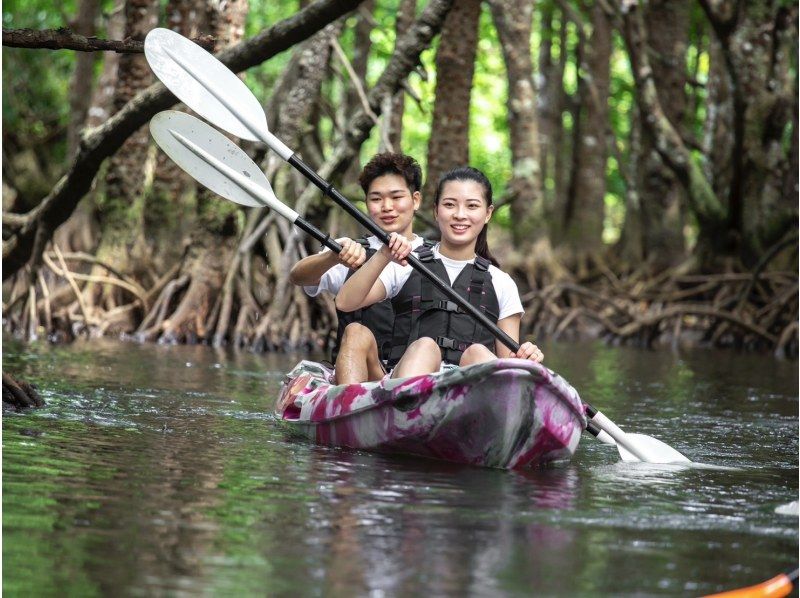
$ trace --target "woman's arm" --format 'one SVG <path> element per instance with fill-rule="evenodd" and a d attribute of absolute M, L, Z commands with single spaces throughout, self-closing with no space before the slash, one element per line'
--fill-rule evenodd
<path fill-rule="evenodd" d="M 355 268 L 364 263 L 367 254 L 361 244 L 348 238 L 336 239 L 342 247 L 342 252 L 338 255 L 332 251 L 327 251 L 307 257 L 297 262 L 290 271 L 289 280 L 294 284 L 300 286 L 315 286 L 319 284 L 322 277 L 327 271 L 337 265 L 342 264 L 350 268 Z"/>
<path fill-rule="evenodd" d="M 389 246 L 384 246 L 378 251 L 345 282 L 336 297 L 335 302 L 337 308 L 346 312 L 354 311 L 373 304 L 386 298 L 386 290 L 379 277 L 384 268 L 392 261 L 405 265 L 405 258 L 411 250 L 409 241 L 393 232 Z"/>
<path fill-rule="evenodd" d="M 496 355 L 501 358 L 509 358 L 509 357 L 532 360 L 536 362 L 541 362 L 544 356 L 540 349 L 535 345 L 529 341 L 522 343 L 518 351 L 515 353 L 498 340 L 494 341 L 496 347 L 495 351 Z M 521 314 L 515 314 L 498 321 L 498 327 L 518 343 L 521 318 Z"/>
<path fill-rule="evenodd" d="M 519 338 L 519 331 L 522 314 L 514 314 L 498 321 L 497 324 L 500 329 L 511 337 L 514 341 L 518 342 Z M 498 340 L 495 340 L 495 354 L 500 358 L 514 357 L 514 355 L 507 346 Z"/>

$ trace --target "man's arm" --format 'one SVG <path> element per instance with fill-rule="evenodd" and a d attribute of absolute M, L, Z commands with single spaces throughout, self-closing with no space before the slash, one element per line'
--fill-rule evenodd
<path fill-rule="evenodd" d="M 296 263 L 290 271 L 289 280 L 294 284 L 300 286 L 317 286 L 325 273 L 338 264 L 342 264 L 350 268 L 356 268 L 363 264 L 366 258 L 366 252 L 361 244 L 348 238 L 341 238 L 336 241 L 342 246 L 342 250 L 338 255 L 331 251 L 326 251 L 305 258 Z"/>

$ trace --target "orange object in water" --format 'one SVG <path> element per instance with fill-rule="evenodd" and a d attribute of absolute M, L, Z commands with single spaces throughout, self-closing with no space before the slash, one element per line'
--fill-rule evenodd
<path fill-rule="evenodd" d="M 772 578 L 762 583 L 747 587 L 706 596 L 705 598 L 780 598 L 789 595 L 793 588 L 794 583 L 798 577 L 798 569 L 790 573 L 783 573 Z"/>

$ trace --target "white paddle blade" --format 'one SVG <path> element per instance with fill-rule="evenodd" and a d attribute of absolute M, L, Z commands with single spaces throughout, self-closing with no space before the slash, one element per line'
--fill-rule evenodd
<path fill-rule="evenodd" d="M 173 111 L 164 111 L 152 118 L 150 125 L 151 133 L 158 144 L 171 159 L 196 180 L 216 193 L 238 204 L 250 207 L 269 207 L 293 222 L 298 218 L 297 213 L 277 199 L 265 175 L 258 167 L 240 148 L 214 128 L 194 117 L 184 113 Z"/>
<path fill-rule="evenodd" d="M 244 82 L 211 54 L 190 40 L 171 30 L 157 27 L 149 32 L 145 40 L 145 56 L 154 73 L 174 95 L 204 118 L 239 138 L 261 142 L 268 130 L 265 114 L 260 104 Z"/>
<path fill-rule="evenodd" d="M 623 461 L 628 462 L 639 462 L 643 461 L 648 463 L 659 464 L 690 463 L 692 462 L 685 456 L 667 444 L 653 437 L 645 435 L 633 433 L 625 433 L 626 442 L 633 446 L 645 458 L 641 459 L 634 455 L 623 447 L 620 443 L 617 443 L 617 448 Z"/>

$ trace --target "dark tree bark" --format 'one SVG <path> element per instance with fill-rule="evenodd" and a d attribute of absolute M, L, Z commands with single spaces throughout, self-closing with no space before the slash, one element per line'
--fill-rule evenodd
<path fill-rule="evenodd" d="M 566 34 L 566 21 L 562 12 L 556 13 L 552 2 L 544 2 L 542 8 L 541 20 L 542 24 L 542 39 L 539 49 L 537 83 L 536 91 L 538 102 L 538 128 L 540 143 L 540 176 L 542 188 L 541 194 L 545 203 L 551 205 L 555 203 L 555 196 L 561 181 L 556 168 L 558 155 L 561 150 L 563 135 L 562 113 L 565 107 L 565 96 L 563 86 L 564 71 L 567 61 Z M 557 45 L 559 57 L 554 61 L 554 40 Z M 552 181 L 551 190 L 547 184 L 548 180 Z"/>
<path fill-rule="evenodd" d="M 580 264 L 585 264 L 589 258 L 598 259 L 602 249 L 602 235 L 605 206 L 607 147 L 606 137 L 609 116 L 608 105 L 610 79 L 611 25 L 601 3 L 595 0 L 589 10 L 591 15 L 591 33 L 582 53 L 579 69 L 578 95 L 581 109 L 573 126 L 578 128 L 573 149 L 573 166 L 564 215 L 564 239 L 571 255 Z"/>
<path fill-rule="evenodd" d="M 145 237 L 147 248 L 147 259 L 153 272 L 165 272 L 182 257 L 185 249 L 184 244 L 175 240 L 188 238 L 197 222 L 196 203 L 197 193 L 205 193 L 202 188 L 159 148 L 154 148 L 156 154 L 153 180 L 145 195 L 144 219 Z M 166 7 L 166 21 L 169 28 L 188 38 L 203 37 L 213 40 L 215 33 L 216 11 L 211 3 L 204 0 L 170 0 Z M 218 40 L 217 48 L 225 48 L 224 40 Z M 175 109 L 188 111 L 182 104 Z"/>
<path fill-rule="evenodd" d="M 90 130 L 103 124 L 112 115 L 114 93 L 120 54 L 111 52 L 103 53 L 103 68 L 91 98 L 91 104 L 86 121 L 86 129 Z M 106 26 L 107 34 L 117 38 L 123 38 L 125 26 L 124 0 L 115 0 L 113 8 L 108 18 Z"/>
<path fill-rule="evenodd" d="M 345 122 L 358 110 L 362 103 L 361 96 L 356 86 L 361 84 L 362 90 L 367 88 L 367 79 L 368 59 L 372 45 L 371 40 L 371 34 L 373 27 L 373 16 L 375 5 L 374 0 L 366 0 L 359 8 L 359 14 L 354 33 L 353 54 L 351 66 L 358 82 L 348 81 L 343 109 L 340 113 L 342 117 L 341 122 Z M 343 187 L 355 187 L 361 169 L 358 161 L 354 161 L 343 176 Z M 384 149 L 381 142 L 380 151 Z M 319 118 L 313 121 L 318 122 Z"/>
<path fill-rule="evenodd" d="M 427 152 L 427 179 L 424 185 L 423 201 L 431 206 L 439 176 L 450 168 L 469 164 L 469 121 L 470 99 L 477 46 L 477 37 L 480 12 L 480 0 L 461 0 L 453 5 L 445 20 L 436 56 L 436 84 L 433 117 Z"/>
<path fill-rule="evenodd" d="M 119 53 L 142 53 L 144 49 L 144 40 L 114 39 L 101 39 L 65 28 L 58 29 L 39 30 L 25 29 L 3 29 L 3 46 L 31 49 L 49 49 L 53 50 L 66 49 L 82 52 L 88 52 L 109 51 Z M 210 51 L 214 51 L 215 39 L 206 36 L 192 39 L 197 43 Z"/>
<path fill-rule="evenodd" d="M 635 4 L 626 4 L 622 15 L 625 40 L 636 86 L 636 97 L 639 108 L 645 115 L 642 121 L 648 134 L 652 137 L 656 151 L 686 189 L 688 206 L 695 216 L 705 239 L 718 248 L 729 248 L 724 236 L 727 214 L 700 166 L 692 156 L 680 133 L 669 120 L 659 98 L 650 62 L 646 32 L 640 8 Z"/>
<path fill-rule="evenodd" d="M 682 212 L 685 190 L 676 179 L 671 169 L 667 167 L 655 148 L 653 136 L 648 130 L 642 138 L 637 183 L 641 205 L 642 256 L 658 270 L 677 263 L 684 257 L 683 218 Z M 666 117 L 677 131 L 683 131 L 687 98 L 685 89 L 687 81 L 686 56 L 691 10 L 690 0 L 655 0 L 648 3 L 644 17 L 652 60 L 653 76 L 659 100 L 664 109 Z"/>
<path fill-rule="evenodd" d="M 351 63 L 352 67 L 362 86 L 367 87 L 366 79 L 369 54 L 372 46 L 371 41 L 371 34 L 373 27 L 373 14 L 375 7 L 375 0 L 366 0 L 359 8 L 359 14 L 354 33 L 353 56 Z M 361 103 L 356 87 L 351 83 L 348 87 L 346 94 L 346 119 L 349 119 Z"/>
<path fill-rule="evenodd" d="M 701 4 L 710 22 L 718 41 L 730 83 L 732 106 L 731 182 L 727 198 L 729 234 L 735 241 L 745 262 L 752 263 L 792 227 L 796 226 L 797 212 L 796 196 L 784 192 L 785 172 L 790 171 L 790 151 L 783 147 L 783 139 L 791 125 L 797 99 L 797 84 L 792 65 L 797 52 L 797 6 L 779 2 L 743 3 L 724 1 L 712 4 L 706 0 L 701 0 Z"/>
<path fill-rule="evenodd" d="M 305 125 L 319 102 L 322 84 L 327 74 L 332 51 L 332 44 L 340 35 L 343 25 L 341 20 L 330 25 L 303 44 L 299 50 L 300 56 L 296 66 L 297 74 L 292 77 L 294 83 L 281 107 L 276 135 L 292 147 L 301 146 L 303 137 L 314 133 Z M 308 336 L 307 330 L 293 334 L 294 320 L 285 316 L 289 312 L 297 313 L 298 305 L 292 305 L 294 299 L 306 300 L 294 293 L 295 287 L 287 280 L 290 267 L 300 258 L 296 243 L 288 242 L 280 256 L 269 256 L 280 264 L 280 268 L 273 274 L 276 280 L 272 299 L 255 332 L 255 341 L 268 347 L 281 346 L 288 338 L 291 345 L 299 339 L 292 336 Z M 294 186 L 285 184 L 289 171 L 285 170 L 277 174 L 284 178 L 277 186 L 286 190 L 285 196 L 290 197 L 297 194 Z M 279 224 L 269 230 L 268 235 L 279 236 Z M 305 206 L 295 206 L 304 212 Z"/>
<path fill-rule="evenodd" d="M 733 144 L 733 103 L 731 97 L 731 82 L 728 76 L 725 61 L 719 41 L 711 34 L 709 45 L 709 70 L 706 87 L 707 91 L 703 146 L 707 157 L 704 167 L 705 174 L 712 183 L 713 188 L 718 197 L 723 198 L 729 196 L 732 177 L 732 158 L 730 150 Z"/>
<path fill-rule="evenodd" d="M 105 180 L 105 187 L 98 201 L 98 208 L 102 215 L 101 243 L 96 252 L 97 257 L 124 275 L 132 275 L 134 269 L 142 264 L 143 250 L 143 195 L 146 173 L 153 166 L 147 164 L 150 136 L 146 127 L 141 127 L 126 140 L 120 151 L 111 158 Z M 152 72 L 143 54 L 125 54 L 120 57 L 112 105 L 116 113 L 142 90 L 154 82 Z M 153 0 L 126 0 L 124 9 L 126 38 L 142 41 L 147 32 L 154 28 L 158 21 L 158 3 Z M 121 290 L 118 286 L 90 284 L 84 289 L 86 317 L 92 317 L 92 322 L 84 322 L 85 327 L 99 322 L 100 316 L 95 313 L 95 306 L 102 307 L 106 312 L 115 309 L 122 301 Z M 112 331 L 130 331 L 133 327 L 132 312 L 125 312 L 125 316 Z M 95 265 L 92 273 L 96 275 L 104 272 L 102 267 Z"/>
<path fill-rule="evenodd" d="M 206 189 L 197 187 L 197 225 L 193 231 L 187 257 L 176 278 L 188 277 L 188 285 L 175 310 L 160 326 L 156 326 L 148 332 L 160 336 L 161 342 L 195 342 L 208 338 L 213 331 L 212 311 L 219 298 L 221 289 L 236 246 L 236 238 L 240 232 L 236 216 L 239 208 L 231 202 L 225 201 Z M 220 49 L 236 44 L 242 39 L 247 12 L 249 8 L 248 0 L 234 0 L 221 4 L 211 3 L 204 0 L 187 0 L 180 6 L 175 6 L 172 22 L 183 27 L 204 26 L 216 36 Z M 205 15 L 203 21 L 195 22 L 193 18 L 183 19 L 181 13 L 193 14 Z"/>
<path fill-rule="evenodd" d="M 70 216 L 80 200 L 89 189 L 103 160 L 117 151 L 125 140 L 156 113 L 173 105 L 177 100 L 159 82 L 137 96 L 122 110 L 89 136 L 83 139 L 78 154 L 65 175 L 46 198 L 33 210 L 23 217 L 3 218 L 3 279 L 7 279 L 29 263 L 38 264 L 44 247 L 56 228 Z M 311 6 L 235 47 L 221 53 L 218 58 L 235 72 L 239 72 L 262 62 L 308 37 L 332 21 L 356 7 L 361 0 L 320 0 Z"/>
<path fill-rule="evenodd" d="M 512 231 L 516 244 L 535 242 L 535 237 L 545 232 L 540 145 L 537 118 L 537 110 L 530 42 L 534 3 L 530 0 L 492 0 L 490 4 L 494 22 L 500 41 L 507 72 L 508 86 L 507 104 L 512 158 L 512 177 L 508 184 L 507 199 L 510 203 L 514 226 Z"/>
<path fill-rule="evenodd" d="M 69 95 L 70 103 L 70 119 L 67 134 L 67 158 L 72 159 L 77 152 L 80 132 L 85 123 L 91 100 L 91 92 L 93 84 L 93 68 L 96 57 L 92 54 L 81 53 L 76 56 L 75 69 L 71 78 Z M 90 37 L 94 35 L 96 30 L 95 21 L 99 12 L 99 0 L 80 0 L 77 13 L 72 25 L 76 33 Z"/>

